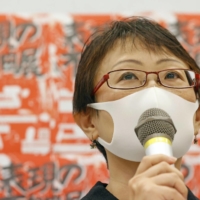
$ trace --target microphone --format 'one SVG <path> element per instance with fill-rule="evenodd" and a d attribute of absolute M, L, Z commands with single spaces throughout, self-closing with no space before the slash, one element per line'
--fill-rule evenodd
<path fill-rule="evenodd" d="M 176 130 L 176 129 L 170 116 L 164 110 L 157 108 L 152 108 L 147 110 L 139 117 L 138 123 L 135 129 L 136 134 L 140 142 L 143 146 L 145 150 L 146 155 L 161 154 L 163 154 L 169 156 L 173 156 L 172 148 L 172 144 Z"/>

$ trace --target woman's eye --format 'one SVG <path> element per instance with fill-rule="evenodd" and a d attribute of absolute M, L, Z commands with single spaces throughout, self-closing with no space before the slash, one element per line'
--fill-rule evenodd
<path fill-rule="evenodd" d="M 172 79 L 179 78 L 179 75 L 178 74 L 174 72 L 172 72 L 168 73 L 165 77 L 165 79 Z"/>
<path fill-rule="evenodd" d="M 123 80 L 127 80 L 138 79 L 136 75 L 132 73 L 127 73 L 129 74 L 125 74 L 120 78 Z"/>

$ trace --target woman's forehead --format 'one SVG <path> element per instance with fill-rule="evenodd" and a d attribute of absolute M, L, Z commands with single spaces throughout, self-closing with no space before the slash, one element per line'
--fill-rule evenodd
<path fill-rule="evenodd" d="M 138 39 L 127 38 L 123 40 L 122 39 L 118 39 L 108 51 L 105 56 L 103 60 L 108 57 L 111 56 L 119 54 L 138 53 L 138 52 L 142 53 L 146 53 L 159 56 L 166 57 L 177 57 L 172 53 L 174 52 L 170 52 L 167 48 L 163 46 L 153 45 L 146 43 L 144 43 Z"/>
<path fill-rule="evenodd" d="M 183 63 L 185 63 L 178 58 L 171 52 L 164 47 L 160 47 L 156 49 L 154 48 L 150 48 L 139 41 L 135 40 L 135 41 L 128 39 L 124 41 L 118 40 L 109 51 L 108 51 L 100 64 L 100 68 L 101 68 L 106 65 L 113 65 L 119 61 L 121 60 L 130 59 L 132 58 L 143 62 L 144 61 L 145 63 L 145 57 L 147 60 L 147 58 L 151 61 L 167 58 L 173 58 L 182 62 Z"/>

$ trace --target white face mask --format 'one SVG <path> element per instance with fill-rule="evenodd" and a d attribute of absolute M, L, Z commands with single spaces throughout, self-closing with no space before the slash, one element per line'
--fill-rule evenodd
<path fill-rule="evenodd" d="M 192 143 L 194 136 L 194 131 L 193 118 L 196 111 L 198 107 L 198 102 L 193 103 L 186 100 L 173 93 L 167 91 L 156 87 L 151 87 L 132 94 L 118 100 L 108 102 L 96 103 L 88 104 L 88 106 L 98 110 L 104 110 L 108 112 L 111 116 L 113 120 L 114 124 L 114 130 L 113 134 L 112 141 L 109 143 L 99 137 L 98 142 L 115 155 L 124 159 L 139 162 L 145 156 L 145 152 L 144 148 L 141 144 L 134 130 L 142 113 L 148 109 L 153 108 L 158 108 L 163 110 L 168 113 L 172 120 L 175 126 L 177 131 L 174 137 L 172 145 L 173 156 L 179 158 L 183 156 L 189 149 Z"/>

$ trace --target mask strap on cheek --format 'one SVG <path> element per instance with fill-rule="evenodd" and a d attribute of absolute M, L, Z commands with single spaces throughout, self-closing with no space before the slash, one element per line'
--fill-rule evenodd
<path fill-rule="evenodd" d="M 196 96 L 199 102 L 200 105 L 200 74 L 195 74 L 196 84 L 194 89 L 195 89 Z"/>

